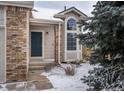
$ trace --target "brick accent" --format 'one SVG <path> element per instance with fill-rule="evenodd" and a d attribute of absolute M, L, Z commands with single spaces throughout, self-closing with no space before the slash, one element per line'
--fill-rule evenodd
<path fill-rule="evenodd" d="M 8 83 L 10 81 L 17 81 L 26 80 L 27 68 L 27 39 L 28 38 L 27 35 L 28 34 L 27 27 L 28 27 L 27 20 L 28 17 L 27 12 L 28 11 L 30 10 L 26 8 L 17 7 L 9 6 L 7 8 L 6 15 L 7 13 L 6 22 L 6 30 L 7 34 L 5 35 L 7 35 L 6 42 L 7 43 L 6 48 L 6 55 L 7 59 L 6 60 L 7 64 L 6 71 L 7 69 L 7 73 L 6 75 Z"/>

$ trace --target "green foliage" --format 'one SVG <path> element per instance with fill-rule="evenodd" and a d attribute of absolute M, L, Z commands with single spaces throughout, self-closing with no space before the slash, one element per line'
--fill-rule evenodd
<path fill-rule="evenodd" d="M 84 34 L 80 34 L 78 37 L 80 38 L 80 42 L 88 47 L 92 47 L 96 45 L 100 52 L 99 51 L 99 56 L 102 56 L 102 60 L 104 61 L 106 55 L 110 54 L 112 58 L 113 61 L 114 59 L 114 57 L 118 54 L 124 56 L 124 30 L 123 32 L 124 26 L 124 5 L 119 2 L 109 1 L 110 2 L 104 1 L 100 1 L 93 7 L 95 7 L 92 13 L 93 15 L 93 17 L 89 18 L 89 20 L 84 22 L 84 21 L 81 22 L 81 26 L 84 26 L 84 30 L 88 30 L 89 32 Z M 118 6 L 119 5 L 121 6 Z"/>
<path fill-rule="evenodd" d="M 115 64 L 117 65 L 110 64 L 106 64 L 106 65 L 105 69 L 104 67 L 95 68 L 94 70 L 89 71 L 89 76 L 85 76 L 80 80 L 83 80 L 84 83 L 88 83 L 87 84 L 90 88 L 87 90 L 93 91 L 93 90 L 97 91 L 106 90 L 123 91 L 124 89 L 124 63 L 123 65 L 121 64 Z"/>
<path fill-rule="evenodd" d="M 91 40 L 91 39 L 95 40 L 95 43 L 90 43 L 91 44 L 93 45 L 94 44 L 97 46 L 94 51 L 91 57 L 90 62 L 94 64 L 97 63 L 99 63 L 103 66 L 100 68 L 92 70 L 89 76 L 83 78 L 84 82 L 88 82 L 86 83 L 90 86 L 89 90 L 104 90 L 102 89 L 109 90 L 123 90 L 124 88 L 124 2 L 114 1 L 98 1 L 96 5 L 93 6 L 95 7 L 92 13 L 93 15 L 93 17 L 89 18 L 89 20 L 84 22 L 84 21 L 81 22 L 81 26 L 84 26 L 84 30 L 89 30 L 89 33 L 87 34 L 91 33 L 92 37 L 89 37 L 89 36 L 85 34 L 88 38 L 86 38 Z M 82 42 L 85 41 L 85 44 L 88 46 L 89 43 L 87 43 L 88 40 L 85 40 L 83 35 L 79 37 Z M 106 58 L 109 54 L 110 58 Z M 95 34 L 92 34 L 93 33 Z"/>
<path fill-rule="evenodd" d="M 96 42 L 95 38 L 93 37 L 96 35 L 90 32 L 89 32 L 85 34 L 80 34 L 76 37 L 80 38 L 80 39 L 79 43 L 83 45 L 85 45 L 90 48 L 94 47 Z"/>

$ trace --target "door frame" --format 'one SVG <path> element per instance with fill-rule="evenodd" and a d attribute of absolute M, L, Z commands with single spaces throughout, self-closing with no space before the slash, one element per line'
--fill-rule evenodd
<path fill-rule="evenodd" d="M 30 57 L 34 59 L 40 59 L 44 58 L 44 31 L 42 30 L 31 30 L 30 33 Z M 40 57 L 32 57 L 31 54 L 31 32 L 42 32 L 42 56 Z"/>

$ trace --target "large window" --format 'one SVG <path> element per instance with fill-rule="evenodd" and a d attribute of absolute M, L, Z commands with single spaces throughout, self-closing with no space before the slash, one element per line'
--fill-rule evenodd
<path fill-rule="evenodd" d="M 76 21 L 72 18 L 68 20 L 67 25 L 67 30 L 76 30 Z"/>
<path fill-rule="evenodd" d="M 76 50 L 76 33 L 67 33 L 67 50 Z"/>

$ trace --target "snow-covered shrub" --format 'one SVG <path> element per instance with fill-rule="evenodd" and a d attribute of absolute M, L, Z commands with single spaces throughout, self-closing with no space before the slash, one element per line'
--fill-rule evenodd
<path fill-rule="evenodd" d="M 67 65 L 69 66 L 63 67 L 62 67 L 64 70 L 66 75 L 70 75 L 71 76 L 75 75 L 76 71 L 76 69 L 75 65 L 71 64 Z"/>
<path fill-rule="evenodd" d="M 79 60 L 75 61 L 71 61 L 70 63 L 76 66 L 77 67 L 78 67 L 82 64 L 80 63 L 83 63 L 83 60 Z"/>
<path fill-rule="evenodd" d="M 49 71 L 53 68 L 59 64 L 55 64 L 51 63 L 53 64 L 46 64 L 44 67 L 44 69 L 45 71 Z"/>
<path fill-rule="evenodd" d="M 111 64 L 104 68 L 105 67 L 95 68 L 94 69 L 94 70 L 89 71 L 89 76 L 84 76 L 81 80 L 89 86 L 89 89 L 87 90 L 93 90 L 97 91 L 102 90 L 113 90 L 120 91 L 124 90 L 124 66 L 123 64 L 113 65 Z"/>

